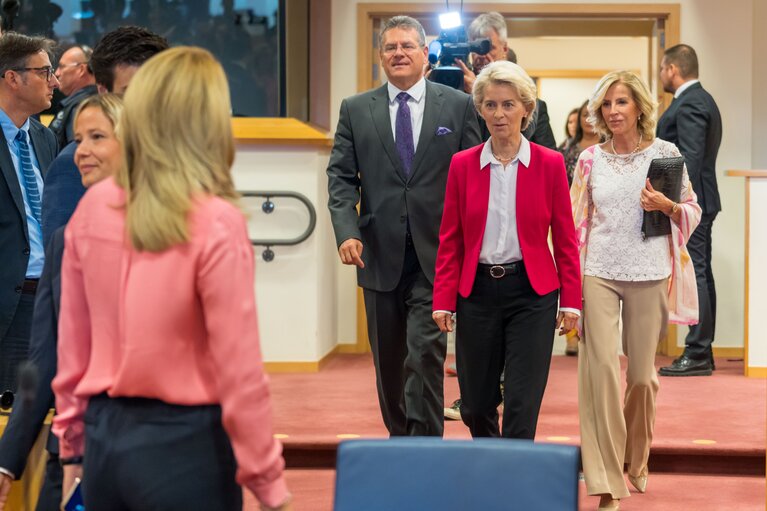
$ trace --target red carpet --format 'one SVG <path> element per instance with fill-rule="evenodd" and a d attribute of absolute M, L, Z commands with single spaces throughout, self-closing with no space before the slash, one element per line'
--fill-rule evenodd
<path fill-rule="evenodd" d="M 661 378 L 656 425 L 650 464 L 651 470 L 657 472 L 765 475 L 765 425 L 767 421 L 767 381 L 743 377 L 742 362 L 720 359 L 712 377 Z M 309 374 L 277 374 L 270 376 L 275 415 L 275 432 L 287 436 L 283 441 L 289 466 L 297 468 L 333 468 L 335 446 L 340 441 L 337 435 L 358 435 L 364 437 L 386 437 L 386 431 L 381 420 L 376 395 L 371 355 L 339 355 L 330 360 L 321 372 Z M 577 444 L 579 440 L 577 405 L 576 358 L 554 356 L 539 422 L 537 440 Z M 447 422 L 445 436 L 451 438 L 469 438 L 466 428 L 461 422 Z M 458 396 L 457 378 L 445 378 L 446 404 Z M 670 358 L 658 357 L 657 366 L 669 364 Z"/>

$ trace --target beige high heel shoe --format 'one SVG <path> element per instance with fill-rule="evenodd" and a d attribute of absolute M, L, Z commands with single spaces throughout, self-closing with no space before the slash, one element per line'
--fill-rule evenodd
<path fill-rule="evenodd" d="M 610 494 L 602 494 L 600 497 L 600 501 L 598 511 L 618 511 L 620 507 L 620 499 L 613 499 Z"/>
<path fill-rule="evenodd" d="M 641 471 L 639 476 L 633 476 L 629 474 L 628 477 L 629 482 L 633 485 L 636 490 L 641 493 L 645 493 L 647 484 L 648 476 L 648 471 L 647 466 Z"/>

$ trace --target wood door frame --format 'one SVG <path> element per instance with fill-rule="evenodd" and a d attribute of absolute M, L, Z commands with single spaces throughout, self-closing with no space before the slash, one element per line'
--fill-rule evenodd
<path fill-rule="evenodd" d="M 464 16 L 467 20 L 487 11 L 496 11 L 507 17 L 549 18 L 630 19 L 656 19 L 656 26 L 663 32 L 655 49 L 656 63 L 650 67 L 651 76 L 655 76 L 662 57 L 663 49 L 680 43 L 680 4 L 648 4 L 642 3 L 620 4 L 537 4 L 471 3 L 464 5 Z M 442 3 L 357 3 L 357 89 L 360 93 L 376 86 L 372 79 L 374 52 L 370 49 L 374 42 L 374 24 L 376 20 L 397 15 L 407 15 L 418 17 L 427 14 L 435 14 L 442 10 Z M 361 352 L 370 351 L 366 333 L 366 320 L 361 290 L 358 291 L 357 334 L 356 351 Z M 658 352 L 671 355 L 678 352 L 676 325 L 669 325 L 666 338 L 661 340 Z M 671 102 L 671 94 L 659 94 L 659 116 Z"/>

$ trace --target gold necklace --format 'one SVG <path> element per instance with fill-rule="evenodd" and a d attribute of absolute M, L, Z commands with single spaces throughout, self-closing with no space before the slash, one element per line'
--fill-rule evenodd
<path fill-rule="evenodd" d="M 639 149 L 641 145 L 642 141 L 642 135 L 640 132 L 640 136 L 636 146 L 630 153 L 622 154 L 617 153 L 617 152 L 614 146 L 614 138 L 611 138 L 610 143 L 611 141 L 611 148 L 614 154 L 617 155 L 629 156 L 635 154 Z"/>
<path fill-rule="evenodd" d="M 515 157 L 516 159 L 517 154 L 507 158 L 498 156 L 494 151 L 491 143 L 491 154 L 498 160 L 502 162 L 506 161 L 507 162 L 512 161 Z"/>

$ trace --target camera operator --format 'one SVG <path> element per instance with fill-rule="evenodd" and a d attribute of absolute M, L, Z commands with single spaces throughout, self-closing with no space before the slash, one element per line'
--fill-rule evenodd
<path fill-rule="evenodd" d="M 508 48 L 506 20 L 499 12 L 489 12 L 480 15 L 472 21 L 468 28 L 468 38 L 470 42 L 478 39 L 487 38 L 491 44 L 491 50 L 485 55 L 472 54 L 472 69 L 468 68 L 460 59 L 456 59 L 455 64 L 462 69 L 464 74 L 464 91 L 471 94 L 476 76 L 489 63 L 499 60 L 510 60 L 516 64 L 516 55 Z M 530 141 L 552 149 L 556 149 L 556 142 L 550 126 L 546 103 L 542 99 L 537 99 L 535 113 L 523 135 Z M 480 122 L 483 140 L 487 139 L 490 135 L 484 123 Z M 515 58 L 509 58 L 510 54 Z"/>

